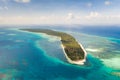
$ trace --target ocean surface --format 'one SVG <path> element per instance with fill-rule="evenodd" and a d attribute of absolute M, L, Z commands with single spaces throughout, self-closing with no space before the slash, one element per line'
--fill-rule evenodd
<path fill-rule="evenodd" d="M 35 33 L 23 31 L 16 29 L 11 29 L 13 28 L 7 29 L 1 28 L 0 31 L 0 80 L 94 80 L 120 80 L 120 39 L 112 34 L 112 36 L 108 35 L 102 36 L 96 33 L 94 33 L 90 34 L 84 31 L 85 32 L 77 31 L 69 31 L 63 30 L 63 32 L 66 32 L 72 35 L 76 38 L 78 42 L 82 43 L 82 44 L 87 52 L 88 53 L 85 65 L 79 66 L 81 65 L 77 65 L 69 64 L 66 59 L 64 55 L 61 47 L 61 43 L 58 37 L 51 36 L 40 33 Z M 116 34 L 120 32 L 116 31 L 118 30 L 114 31 Z"/>

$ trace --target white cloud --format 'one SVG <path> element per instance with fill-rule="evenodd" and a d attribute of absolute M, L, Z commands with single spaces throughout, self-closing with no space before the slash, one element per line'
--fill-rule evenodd
<path fill-rule="evenodd" d="M 90 14 L 86 17 L 99 17 L 101 14 L 97 12 L 90 12 Z"/>
<path fill-rule="evenodd" d="M 62 16 L 58 15 L 53 15 L 43 16 L 45 15 L 41 16 L 12 16 L 0 17 L 0 24 L 8 25 L 11 24 L 19 24 L 17 25 L 21 24 L 25 25 L 23 24 L 30 24 L 28 25 L 33 24 L 75 24 L 90 25 L 120 25 L 119 20 L 120 22 L 120 15 L 111 14 L 107 15 L 97 12 L 91 12 L 87 15 L 76 15 L 74 12 L 74 16 L 72 13 L 68 13 L 68 15 L 66 16 L 60 15 Z"/>
<path fill-rule="evenodd" d="M 91 3 L 87 3 L 88 8 L 89 7 L 92 7 L 93 4 Z"/>
<path fill-rule="evenodd" d="M 105 1 L 104 4 L 108 6 L 109 5 L 111 5 L 111 2 L 109 1 Z"/>
<path fill-rule="evenodd" d="M 65 21 L 65 17 L 63 16 L 7 16 L 3 18 L 1 18 L 0 24 L 8 25 L 11 24 L 65 24 L 66 22 Z"/>
<path fill-rule="evenodd" d="M 28 3 L 32 0 L 14 0 L 15 2 L 20 3 Z"/>
<path fill-rule="evenodd" d="M 92 25 L 120 25 L 119 20 L 120 22 L 120 15 L 114 15 L 116 14 L 112 15 L 114 14 L 109 15 L 111 14 L 107 15 L 96 12 L 91 12 L 89 15 L 81 17 L 83 18 L 79 20 L 81 21 L 80 22 L 83 24 Z"/>
<path fill-rule="evenodd" d="M 107 15 L 94 11 L 95 12 L 91 12 L 87 15 L 75 15 L 74 13 L 74 19 L 72 19 L 71 24 L 76 24 L 89 25 L 120 25 L 119 20 L 120 22 L 120 15 L 113 14 L 109 14 Z"/>
<path fill-rule="evenodd" d="M 69 20 L 73 19 L 74 17 L 73 13 L 68 13 L 67 18 Z"/>

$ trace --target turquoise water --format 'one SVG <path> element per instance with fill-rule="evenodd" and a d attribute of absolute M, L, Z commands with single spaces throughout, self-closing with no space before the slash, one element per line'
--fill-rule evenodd
<path fill-rule="evenodd" d="M 90 35 L 79 33 L 71 32 L 67 32 L 69 33 L 75 37 L 78 41 L 82 43 L 88 53 L 87 60 L 87 62 L 82 66 L 69 64 L 66 59 L 62 51 L 62 49 L 60 45 L 61 43 L 58 38 L 42 34 L 38 34 L 27 32 L 20 31 L 15 29 L 14 30 L 10 29 L 0 29 L 0 80 L 94 80 L 120 80 L 120 63 L 119 65 L 120 57 L 120 52 L 119 48 L 120 46 L 120 40 L 115 38 L 113 39 L 107 37 L 103 37 Z"/>

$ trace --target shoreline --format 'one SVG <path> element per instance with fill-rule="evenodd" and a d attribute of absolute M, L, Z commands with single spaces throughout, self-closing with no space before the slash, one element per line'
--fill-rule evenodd
<path fill-rule="evenodd" d="M 44 34 L 43 36 L 42 36 L 43 38 L 45 34 L 45 36 L 46 38 L 46 35 L 51 35 L 49 36 L 56 37 L 59 41 L 60 39 L 62 49 L 67 61 L 72 64 L 80 65 L 84 65 L 84 64 L 86 61 L 86 56 L 87 54 L 85 50 L 81 44 L 73 37 L 70 35 L 66 33 L 53 31 L 51 30 L 41 30 L 43 29 L 37 30 L 29 29 L 25 29 L 26 32 L 26 30 L 30 32 L 31 32 L 35 33 L 33 32 Z M 70 56 L 68 56 L 65 50 L 65 47 L 70 47 L 71 45 L 69 44 L 74 44 L 76 45 L 71 47 L 73 47 L 72 55 L 71 53 Z M 73 57 L 71 56 L 78 56 L 79 58 L 80 59 L 72 60 Z M 74 54 L 74 50 L 75 52 L 79 47 L 82 51 L 81 52 L 78 50 L 76 54 Z M 65 44 L 66 42 L 65 41 L 67 41 L 67 42 L 70 41 L 72 42 L 68 44 L 69 43 Z M 71 51 L 67 52 L 70 53 L 70 52 Z M 76 47 L 78 48 L 73 48 Z M 65 38 L 66 37 L 68 38 Z M 82 55 L 81 53 L 82 52 Z"/>
<path fill-rule="evenodd" d="M 65 56 L 68 62 L 72 64 L 83 65 L 84 65 L 84 62 L 86 62 L 86 58 L 87 54 L 83 47 L 84 46 L 80 45 L 80 42 L 79 44 L 83 50 L 84 51 L 85 51 L 85 56 L 83 60 L 74 61 L 69 58 L 66 53 L 64 49 L 64 47 L 62 43 L 61 45 L 62 49 Z"/>
<path fill-rule="evenodd" d="M 55 38 L 56 37 L 61 43 L 61 47 L 65 56 L 67 61 L 72 64 L 80 65 L 84 65 L 84 64 L 86 61 L 87 52 L 86 52 L 81 43 L 78 43 L 82 49 L 84 51 L 85 55 L 83 60 L 74 61 L 69 58 L 66 53 L 64 49 L 64 46 L 61 41 L 61 37 L 56 36 L 52 35 L 49 35 L 45 33 L 37 33 L 40 34 L 51 36 Z M 78 41 L 77 40 L 77 42 L 78 42 Z"/>
<path fill-rule="evenodd" d="M 78 43 L 82 49 L 84 51 L 85 55 L 83 60 L 74 61 L 69 58 L 66 53 L 64 49 L 64 46 L 61 41 L 61 37 L 56 36 L 52 35 L 49 35 L 45 33 L 37 33 L 40 34 L 51 36 L 58 39 L 61 43 L 61 47 L 65 56 L 67 61 L 72 64 L 80 65 L 84 65 L 84 64 L 86 61 L 87 52 L 85 50 L 82 45 L 83 44 Z M 78 42 L 78 41 L 77 40 L 77 42 Z"/>

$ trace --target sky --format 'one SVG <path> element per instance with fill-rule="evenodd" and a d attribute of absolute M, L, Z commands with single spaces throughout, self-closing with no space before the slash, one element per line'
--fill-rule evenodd
<path fill-rule="evenodd" d="M 0 25 L 13 25 L 11 24 L 23 25 L 38 24 L 36 25 L 47 24 L 54 24 L 52 25 L 61 24 L 67 24 L 71 25 L 75 24 L 86 25 L 120 25 L 120 4 L 120 0 L 0 0 Z"/>

